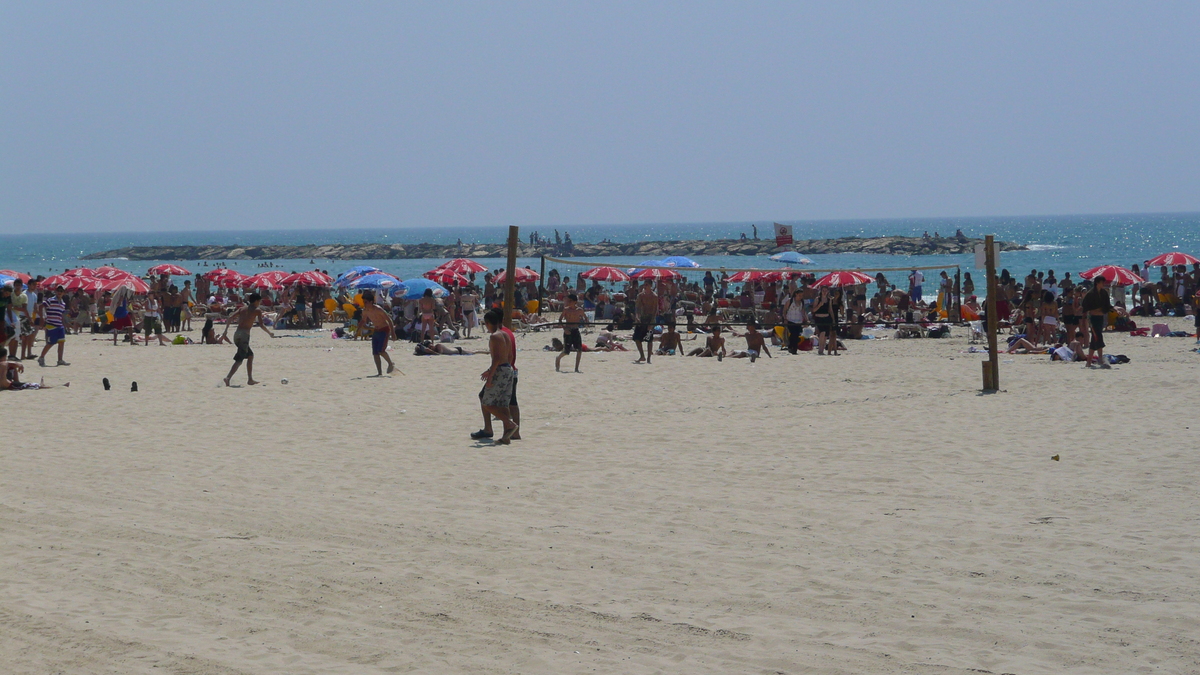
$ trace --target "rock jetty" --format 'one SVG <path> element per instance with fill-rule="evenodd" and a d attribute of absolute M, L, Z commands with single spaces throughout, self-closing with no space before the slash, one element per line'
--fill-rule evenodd
<path fill-rule="evenodd" d="M 963 254 L 972 252 L 982 239 L 963 237 L 847 237 L 832 239 L 797 240 L 790 246 L 778 248 L 773 239 L 738 239 L 617 243 L 611 242 L 537 245 L 522 241 L 518 249 L 518 257 L 536 257 L 542 255 L 561 257 L 601 257 L 614 256 L 656 258 L 674 255 L 693 256 L 753 256 L 768 255 L 785 250 L 795 250 L 803 254 L 859 253 L 909 255 Z M 447 258 L 504 258 L 507 254 L 506 244 L 395 244 L 362 243 L 288 246 L 151 246 L 129 247 L 93 253 L 80 257 L 85 260 L 114 259 L 143 260 L 231 260 L 294 259 L 359 260 Z M 1003 251 L 1026 250 L 1025 246 L 1009 242 L 1000 242 Z"/>

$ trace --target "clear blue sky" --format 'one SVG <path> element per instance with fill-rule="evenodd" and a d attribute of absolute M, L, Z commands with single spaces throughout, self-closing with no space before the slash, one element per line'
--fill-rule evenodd
<path fill-rule="evenodd" d="M 1200 210 L 1200 2 L 630 3 L 510 2 L 13 2 L 0 3 L 0 232 L 525 225 L 1168 211 Z"/>

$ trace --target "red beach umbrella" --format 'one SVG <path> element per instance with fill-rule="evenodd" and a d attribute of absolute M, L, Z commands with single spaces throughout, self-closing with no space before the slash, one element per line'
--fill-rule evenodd
<path fill-rule="evenodd" d="M 94 277 L 95 275 L 95 270 L 84 267 L 70 269 L 64 272 L 62 276 L 75 277 L 79 276 Z"/>
<path fill-rule="evenodd" d="M 473 260 L 460 258 L 451 260 L 438 266 L 437 269 L 448 269 L 458 273 L 464 276 L 471 273 L 487 272 L 488 267 Z"/>
<path fill-rule="evenodd" d="M 94 291 L 99 289 L 104 285 L 104 280 L 88 276 L 69 276 L 65 274 L 48 277 L 42 283 L 45 287 L 54 288 L 60 285 L 64 287 L 65 290 L 72 291 L 80 290 L 88 292 Z"/>
<path fill-rule="evenodd" d="M 470 280 L 461 273 L 449 268 L 440 267 L 429 271 L 423 274 L 424 278 L 431 280 L 444 286 L 465 286 L 470 284 Z"/>
<path fill-rule="evenodd" d="M 816 281 L 812 286 L 819 287 L 825 286 L 832 287 L 850 286 L 871 283 L 875 280 L 870 276 L 860 272 L 852 271 L 836 271 L 827 274 Z"/>
<path fill-rule="evenodd" d="M 283 288 L 281 279 L 289 275 L 282 272 L 267 272 L 250 276 L 241 281 L 240 286 L 245 289 L 268 290 L 279 290 Z"/>
<path fill-rule="evenodd" d="M 308 271 L 289 275 L 280 281 L 284 285 L 297 285 L 317 287 L 329 287 L 333 281 L 327 276 L 317 271 Z"/>
<path fill-rule="evenodd" d="M 19 280 L 23 283 L 27 283 L 30 279 L 30 275 L 10 270 L 0 270 L 0 274 L 6 275 L 15 278 Z"/>
<path fill-rule="evenodd" d="M 732 283 L 738 283 L 758 281 L 767 279 L 768 271 L 754 270 L 743 270 L 735 273 L 729 276 L 728 281 Z"/>
<path fill-rule="evenodd" d="M 148 269 L 147 274 L 156 276 L 164 274 L 175 276 L 190 276 L 191 272 L 180 266 L 171 264 L 159 264 Z"/>
<path fill-rule="evenodd" d="M 643 280 L 680 280 L 684 278 L 682 274 L 673 270 L 657 268 L 647 268 L 631 275 L 630 279 Z"/>
<path fill-rule="evenodd" d="M 221 269 L 211 270 L 203 275 L 204 278 L 216 284 L 220 287 L 229 288 L 240 286 L 241 282 L 245 280 L 247 276 L 236 271 L 226 268 L 219 268 Z"/>
<path fill-rule="evenodd" d="M 141 279 L 132 275 L 121 278 L 102 280 L 101 289 L 107 291 L 114 291 L 120 288 L 125 287 L 130 289 L 136 293 L 141 294 L 148 293 L 150 289 L 149 285 Z"/>
<path fill-rule="evenodd" d="M 110 266 L 101 266 L 93 271 L 93 276 L 97 278 L 109 280 L 120 279 L 131 277 L 137 278 L 132 273 Z"/>
<path fill-rule="evenodd" d="M 1104 265 L 1080 273 L 1080 277 L 1089 280 L 1097 277 L 1101 277 L 1106 279 L 1112 283 L 1119 285 L 1138 285 L 1142 284 L 1144 280 L 1139 276 L 1128 269 L 1119 266 L 1111 265 Z"/>
<path fill-rule="evenodd" d="M 67 284 L 75 278 L 62 275 L 56 275 L 45 278 L 41 283 L 44 288 L 53 289 L 60 285 L 66 288 Z M 0 274 L 9 274 L 9 276 L 16 276 L 15 274 L 11 274 L 7 271 L 0 270 Z"/>
<path fill-rule="evenodd" d="M 621 282 L 630 280 L 630 275 L 622 270 L 612 267 L 606 266 L 602 266 L 587 270 L 579 275 L 581 277 L 585 279 L 607 282 Z"/>
<path fill-rule="evenodd" d="M 1200 259 L 1185 253 L 1172 252 L 1162 254 L 1149 260 L 1146 264 L 1150 266 L 1171 266 L 1195 264 L 1200 263 Z"/>
<path fill-rule="evenodd" d="M 531 281 L 536 281 L 540 279 L 540 274 L 528 268 L 516 268 L 515 273 L 515 280 L 519 283 L 523 283 Z M 494 283 L 497 285 L 503 284 L 506 278 L 506 270 L 501 272 L 494 278 Z"/>

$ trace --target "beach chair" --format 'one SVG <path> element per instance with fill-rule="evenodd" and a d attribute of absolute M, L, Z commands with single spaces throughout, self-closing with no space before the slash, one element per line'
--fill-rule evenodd
<path fill-rule="evenodd" d="M 979 343 L 984 340 L 984 329 L 982 321 L 975 320 L 969 322 L 969 344 Z"/>

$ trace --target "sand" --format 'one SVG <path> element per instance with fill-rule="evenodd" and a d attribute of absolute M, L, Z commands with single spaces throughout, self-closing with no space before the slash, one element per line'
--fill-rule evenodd
<path fill-rule="evenodd" d="M 368 344 L 299 337 L 270 340 L 255 331 L 259 387 L 219 387 L 234 350 L 229 346 L 119 347 L 73 335 L 64 368 L 30 369 L 70 389 L 0 394 L 10 423 L 0 458 L 0 656 L 5 673 L 1176 673 L 1200 672 L 1200 503 L 1195 410 L 1200 409 L 1200 359 L 1193 340 L 1110 337 L 1111 352 L 1129 354 L 1133 363 L 1101 372 L 1030 356 L 1004 356 L 1000 394 L 980 395 L 980 355 L 965 354 L 966 339 L 854 342 L 842 357 L 788 356 L 758 362 L 660 357 L 636 367 L 628 354 L 585 354 L 582 374 L 555 374 L 545 334 L 521 337 L 523 441 L 496 447 L 466 438 L 481 423 L 475 396 L 487 357 L 417 357 L 398 351 L 403 376 L 373 379 Z"/>

